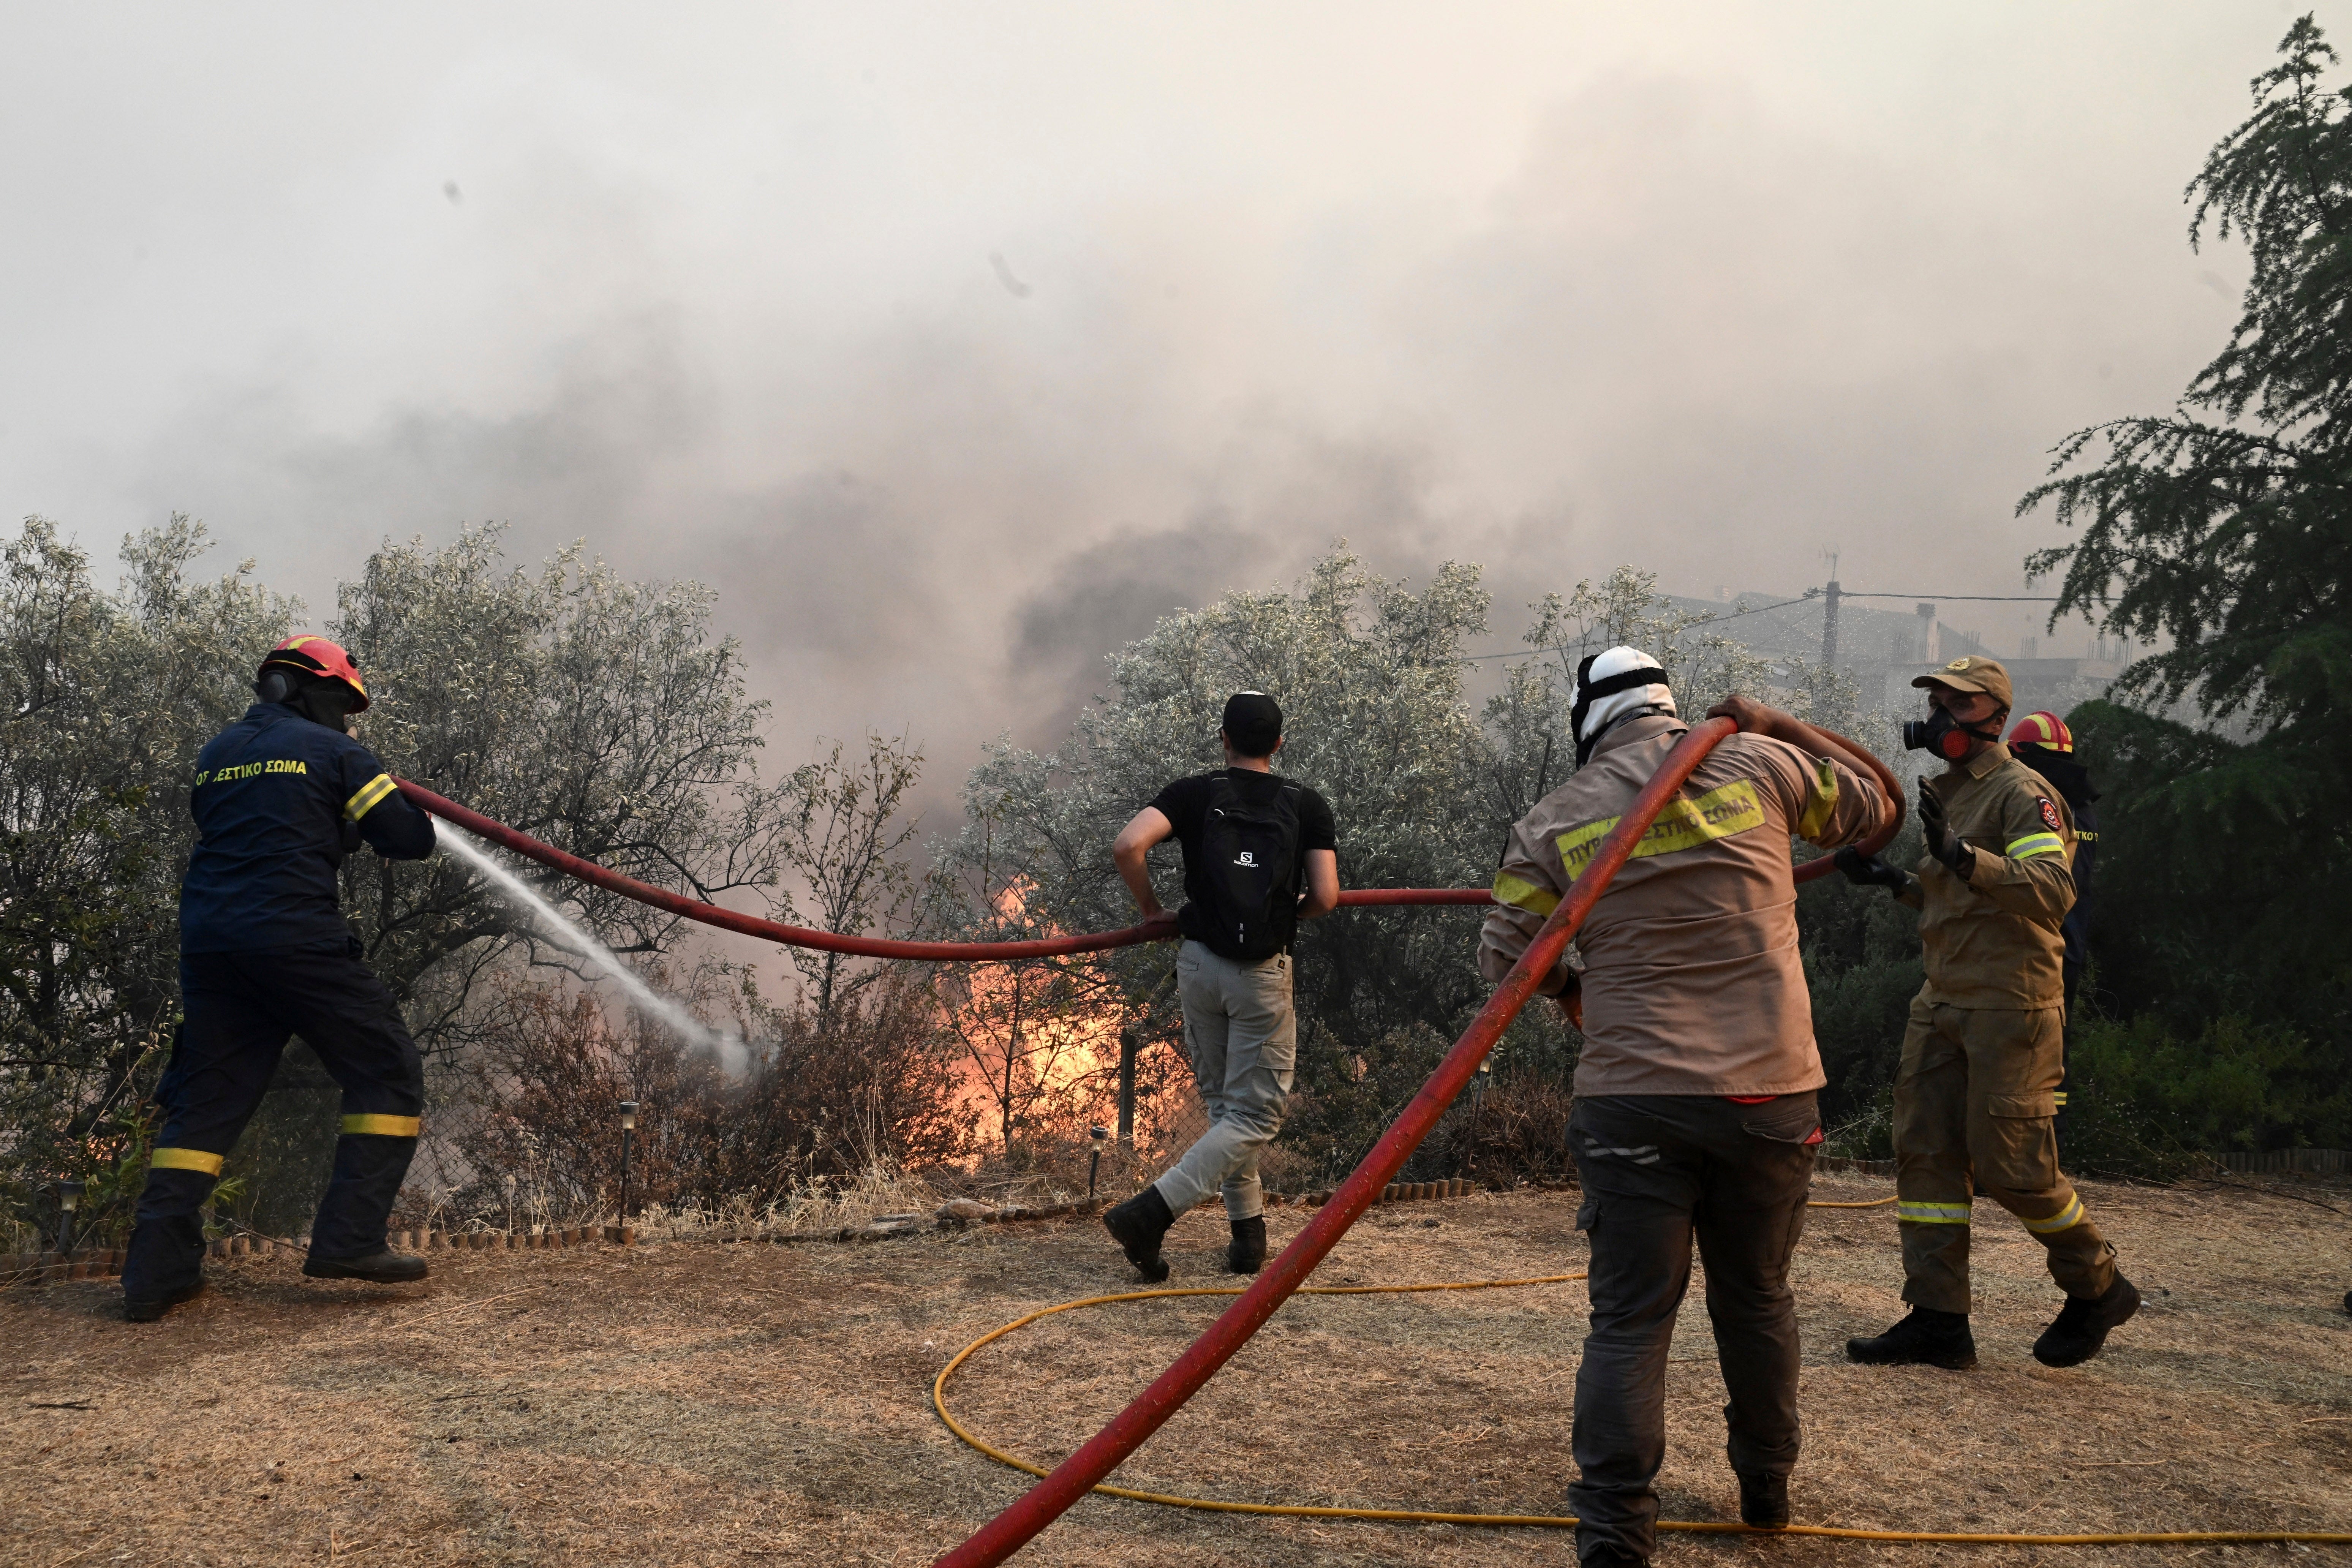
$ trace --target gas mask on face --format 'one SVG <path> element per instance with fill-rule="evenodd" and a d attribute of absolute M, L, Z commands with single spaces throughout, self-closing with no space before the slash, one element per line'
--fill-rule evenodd
<path fill-rule="evenodd" d="M 1953 763 L 1960 762 L 1968 755 L 1971 739 L 1995 742 L 2000 738 L 1997 727 L 1990 734 L 1960 723 L 1948 708 L 1937 707 L 1927 721 L 1906 721 L 1902 729 L 1903 743 L 1906 749 L 1925 750 Z"/>

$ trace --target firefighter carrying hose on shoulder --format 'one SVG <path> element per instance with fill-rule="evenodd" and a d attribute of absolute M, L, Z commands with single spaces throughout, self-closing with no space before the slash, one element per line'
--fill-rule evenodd
<path fill-rule="evenodd" d="M 2000 746 L 2012 690 L 2006 668 L 1991 658 L 1967 655 L 1911 683 L 1927 690 L 1931 717 L 1905 725 L 1906 745 L 1941 756 L 1948 770 L 1921 784 L 1920 817 L 1927 848 L 1915 876 L 1849 848 L 1839 853 L 1837 866 L 1855 884 L 1883 886 L 1919 913 L 1927 983 L 1911 1005 L 1894 1097 L 1899 1220 L 1909 1314 L 1883 1334 L 1848 1340 L 1849 1359 L 1870 1364 L 1926 1363 L 1956 1370 L 1976 1365 L 1968 1257 L 1975 1192 L 1979 1184 L 2040 1240 L 2066 1302 L 2032 1347 L 2044 1365 L 2073 1366 L 2098 1352 L 2110 1331 L 2133 1316 L 2141 1300 L 2059 1165 L 2053 1120 L 2063 1060 L 2063 922 L 2076 899 L 2070 866 L 2076 838 L 2071 813 L 2046 780 Z"/>
<path fill-rule="evenodd" d="M 329 1185 L 313 1226 L 305 1275 L 397 1284 L 425 1278 L 425 1261 L 387 1250 L 385 1222 L 415 1152 L 423 1105 L 422 1062 L 389 991 L 361 961 L 362 947 L 337 907 L 337 868 L 363 842 L 385 858 L 423 859 L 435 847 L 432 820 L 404 799 L 373 755 L 347 731 L 348 718 L 370 703 L 356 666 L 343 648 L 320 637 L 290 637 L 264 658 L 254 686 L 258 700 L 199 753 L 190 800 L 199 836 L 182 885 L 180 914 L 184 1015 L 157 1097 L 164 1113 L 122 1274 L 127 1319 L 147 1322 L 202 1291 L 203 1207 L 231 1150 L 267 1089 L 290 1035 L 299 1034 L 343 1090 L 341 1131 Z"/>
<path fill-rule="evenodd" d="M 1788 1480 L 1799 1457 L 1799 1334 L 1788 1272 L 1822 1136 L 1816 1093 L 1825 1084 L 1799 949 L 1790 836 L 1827 847 L 1858 842 L 1891 823 L 1895 807 L 1861 756 L 1770 708 L 1737 696 L 1711 710 L 1742 730 L 1716 746 L 1638 842 L 1578 936 L 1581 982 L 1565 959 L 1537 988 L 1569 1001 L 1580 989 L 1583 1037 L 1568 1135 L 1584 1194 L 1576 1225 L 1589 1235 L 1591 1327 L 1576 1381 L 1571 1445 L 1580 1477 L 1569 1493 L 1583 1568 L 1633 1568 L 1655 1551 L 1658 1474 L 1665 1454 L 1664 1387 L 1674 1325 L 1689 1282 L 1694 1240 L 1705 1265 L 1706 1303 L 1726 1390 L 1727 1454 L 1738 1480 L 1742 1521 L 1767 1529 L 1789 1524 Z M 1577 669 L 1571 720 L 1578 770 L 1513 826 L 1480 940 L 1481 974 L 1502 979 L 1686 731 L 1657 659 L 1622 646 L 1585 659 Z"/>

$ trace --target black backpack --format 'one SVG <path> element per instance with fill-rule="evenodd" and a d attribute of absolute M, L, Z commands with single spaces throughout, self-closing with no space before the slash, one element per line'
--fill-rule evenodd
<path fill-rule="evenodd" d="M 1302 861 L 1300 850 L 1299 785 L 1285 782 L 1269 801 L 1246 802 L 1224 773 L 1212 774 L 1201 844 L 1210 896 L 1205 914 L 1218 939 L 1210 945 L 1223 955 L 1245 962 L 1258 962 L 1287 950 L 1295 931 Z"/>

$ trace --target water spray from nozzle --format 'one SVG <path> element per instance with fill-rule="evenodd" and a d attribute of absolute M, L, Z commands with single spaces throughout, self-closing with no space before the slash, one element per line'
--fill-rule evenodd
<path fill-rule="evenodd" d="M 740 1037 L 710 1029 L 672 999 L 656 993 L 611 951 L 497 860 L 466 832 L 445 824 L 437 837 L 439 846 L 455 853 L 545 926 L 614 981 L 641 1012 L 667 1026 L 694 1047 L 713 1051 L 730 1075 L 740 1076 L 748 1067 L 749 1054 Z"/>

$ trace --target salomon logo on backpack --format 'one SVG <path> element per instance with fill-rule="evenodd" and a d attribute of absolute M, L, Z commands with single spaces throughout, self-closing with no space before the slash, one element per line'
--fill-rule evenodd
<path fill-rule="evenodd" d="M 1264 961 L 1287 949 L 1295 931 L 1301 870 L 1299 786 L 1286 783 L 1264 803 L 1245 802 L 1225 774 L 1213 775 L 1204 822 L 1202 849 L 1210 872 L 1209 916 L 1220 940 L 1212 945 L 1226 956 L 1247 962 Z"/>

